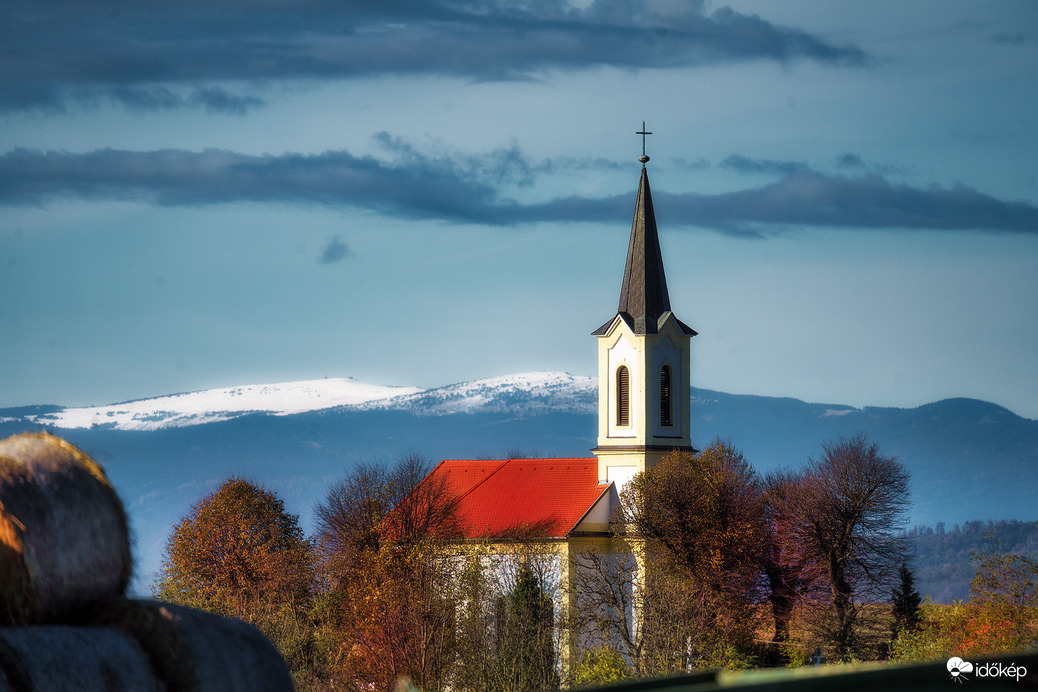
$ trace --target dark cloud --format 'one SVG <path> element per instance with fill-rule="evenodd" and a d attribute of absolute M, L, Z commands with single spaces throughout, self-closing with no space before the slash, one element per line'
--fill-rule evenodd
<path fill-rule="evenodd" d="M 245 97 L 236 95 L 220 87 L 197 88 L 190 96 L 187 102 L 192 106 L 201 107 L 211 112 L 243 115 L 249 110 L 264 105 L 263 100 L 252 96 Z"/>
<path fill-rule="evenodd" d="M 654 3 L 644 0 L 597 0 L 584 10 L 573 9 L 565 0 L 464 2 L 447 0 L 369 2 L 365 0 L 270 0 L 260 3 L 226 0 L 156 3 L 149 0 L 127 0 L 113 12 L 111 5 L 91 1 L 53 0 L 43 3 L 16 0 L 0 6 L 0 43 L 5 49 L 0 75 L 0 110 L 63 109 L 77 89 L 93 90 L 139 108 L 205 107 L 234 112 L 257 105 L 249 96 L 206 93 L 212 83 L 234 81 L 343 78 L 376 74 L 447 74 L 479 79 L 524 79 L 550 68 L 571 69 L 611 66 L 631 69 L 691 66 L 721 62 L 767 59 L 785 63 L 800 59 L 840 65 L 864 65 L 865 55 L 856 47 L 835 45 L 820 37 L 725 8 L 708 14 L 702 2 Z M 194 88 L 198 98 L 180 95 L 180 87 Z"/>
<path fill-rule="evenodd" d="M 692 194 L 672 195 L 654 194 L 658 205 L 677 223 L 705 227 L 736 235 L 768 236 L 789 228 L 809 227 L 962 230 L 1038 234 L 1038 207 L 1027 203 L 1003 201 L 964 185 L 948 188 L 933 186 L 925 189 L 892 182 L 876 174 L 853 177 L 828 175 L 808 170 L 791 174 L 772 184 L 758 188 L 707 196 Z"/>
<path fill-rule="evenodd" d="M 786 175 L 807 170 L 806 164 L 799 162 L 752 159 L 736 154 L 728 157 L 720 163 L 721 167 L 732 169 L 742 173 L 769 174 L 779 174 Z"/>
<path fill-rule="evenodd" d="M 238 96 L 220 87 L 195 88 L 184 94 L 163 86 L 136 86 L 126 85 L 109 89 L 104 93 L 113 101 L 121 104 L 134 111 L 145 112 L 203 108 L 211 112 L 243 115 L 249 110 L 263 105 L 263 101 L 259 98 Z"/>
<path fill-rule="evenodd" d="M 865 167 L 865 163 L 860 155 L 852 153 L 846 153 L 839 157 L 836 164 L 837 168 L 848 169 L 846 168 L 857 169 L 861 169 Z"/>
<path fill-rule="evenodd" d="M 1022 45 L 1027 42 L 1027 36 L 1021 32 L 1015 32 L 1011 33 L 1001 33 L 990 36 L 990 41 L 997 44 L 1004 44 L 1017 46 Z"/>
<path fill-rule="evenodd" d="M 235 201 L 312 203 L 356 206 L 407 218 L 442 218 L 454 220 L 494 222 L 490 215 L 496 192 L 493 176 L 484 182 L 479 176 L 496 172 L 499 178 L 507 175 L 509 152 L 488 154 L 479 165 L 476 158 L 424 157 L 406 150 L 395 160 L 383 160 L 337 151 L 314 155 L 250 156 L 224 150 L 209 149 L 198 152 L 171 150 L 138 152 L 104 149 L 82 154 L 54 151 L 15 149 L 0 157 L 0 202 L 38 204 L 55 197 L 142 200 L 161 205 L 197 206 Z"/>
<path fill-rule="evenodd" d="M 782 161 L 762 159 L 754 159 L 736 154 L 728 157 L 720 163 L 721 167 L 731 169 L 741 173 L 752 174 L 760 174 L 776 176 L 790 176 L 796 174 L 807 174 L 812 172 L 816 169 L 810 164 L 802 161 Z M 833 168 L 838 171 L 864 173 L 868 172 L 882 176 L 891 176 L 905 173 L 900 167 L 870 162 L 866 162 L 858 153 L 845 153 L 834 160 Z"/>
<path fill-rule="evenodd" d="M 320 256 L 320 262 L 323 264 L 330 264 L 338 262 L 349 257 L 353 256 L 352 251 L 346 243 L 342 241 L 341 236 L 337 235 L 330 239 L 321 249 Z"/>
<path fill-rule="evenodd" d="M 594 167 L 594 162 L 569 160 L 530 162 L 514 147 L 482 155 L 425 154 L 403 141 L 381 133 L 386 158 L 360 157 L 341 151 L 312 155 L 251 156 L 221 150 L 132 152 L 107 149 L 82 154 L 16 149 L 0 157 L 0 204 L 42 204 L 54 198 L 133 199 L 164 205 L 202 205 L 244 201 L 328 204 L 363 208 L 401 218 L 502 225 L 536 222 L 616 221 L 629 215 L 634 191 L 606 198 L 562 198 L 543 203 L 523 204 L 507 198 L 506 190 L 532 184 L 543 172 L 562 173 Z M 769 185 L 712 195 L 653 191 L 663 227 L 702 227 L 733 235 L 764 237 L 800 227 L 970 230 L 1038 234 L 1038 206 L 1001 200 L 966 186 L 920 188 L 894 182 L 876 173 L 854 176 L 823 174 L 804 166 L 764 162 L 761 169 L 782 175 Z M 336 245 L 330 244 L 321 254 L 336 258 Z M 738 158 L 730 166 L 746 166 L 746 159 Z"/>
<path fill-rule="evenodd" d="M 681 169 L 687 170 L 698 171 L 709 169 L 712 165 L 707 159 L 701 158 L 694 160 L 690 160 L 679 157 L 670 160 L 671 165 Z"/>

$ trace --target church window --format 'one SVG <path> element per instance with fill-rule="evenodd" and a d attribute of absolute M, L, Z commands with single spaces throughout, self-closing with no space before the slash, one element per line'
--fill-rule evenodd
<path fill-rule="evenodd" d="M 622 365 L 617 369 L 616 380 L 616 415 L 616 424 L 619 426 L 630 426 L 630 376 L 628 368 Z"/>
<path fill-rule="evenodd" d="M 672 412 L 672 386 L 671 369 L 669 365 L 663 365 L 660 370 L 659 375 L 659 418 L 661 427 L 673 427 Z"/>

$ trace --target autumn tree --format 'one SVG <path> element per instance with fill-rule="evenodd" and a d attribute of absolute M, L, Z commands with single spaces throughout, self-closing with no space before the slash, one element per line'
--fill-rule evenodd
<path fill-rule="evenodd" d="M 299 525 L 297 516 L 287 512 L 282 501 L 273 493 L 240 478 L 230 478 L 214 492 L 204 496 L 174 528 L 167 542 L 164 560 L 154 591 L 159 598 L 241 618 L 257 626 L 276 644 L 292 670 L 299 672 L 313 663 L 313 634 L 308 615 L 314 575 L 314 554 Z"/>
<path fill-rule="evenodd" d="M 973 642 L 966 642 L 967 646 L 986 653 L 999 653 L 1017 650 L 1038 648 L 1038 562 L 1026 556 L 996 553 L 977 555 L 978 569 L 971 583 L 970 604 L 976 611 L 975 621 L 986 625 Z"/>
<path fill-rule="evenodd" d="M 210 607 L 239 600 L 266 597 L 303 601 L 309 596 L 313 571 L 313 552 L 298 523 L 298 517 L 287 512 L 282 501 L 273 493 L 240 478 L 230 478 L 218 490 L 203 497 L 174 528 L 167 542 L 165 556 L 156 589 L 158 594 L 170 600 Z"/>
<path fill-rule="evenodd" d="M 684 594 L 682 609 L 671 603 L 667 607 L 672 614 L 687 613 L 685 639 L 689 665 L 708 667 L 736 664 L 737 652 L 745 653 L 752 645 L 757 617 L 755 605 L 762 596 L 760 570 L 764 540 L 764 509 L 759 479 L 740 453 L 727 442 L 716 441 L 699 454 L 672 453 L 664 457 L 655 467 L 635 477 L 623 493 L 621 521 L 631 535 L 646 541 L 646 560 L 656 574 L 646 574 L 643 588 L 657 591 L 660 595 L 673 593 L 673 573 L 683 580 L 676 592 Z"/>
<path fill-rule="evenodd" d="M 427 691 L 444 688 L 452 661 L 454 563 L 445 558 L 444 542 L 458 536 L 457 501 L 442 481 L 426 477 L 431 466 L 418 455 L 408 455 L 389 467 L 361 465 L 331 487 L 324 501 L 316 507 L 319 552 L 327 575 L 321 613 L 324 634 L 338 675 L 348 686 L 387 689 L 406 675 L 420 688 Z"/>
<path fill-rule="evenodd" d="M 812 622 L 818 634 L 832 646 L 837 657 L 847 659 L 861 654 L 866 643 L 859 638 L 863 623 L 861 605 L 863 601 L 878 601 L 888 593 L 895 582 L 898 568 L 906 560 L 906 548 L 902 533 L 905 511 L 909 504 L 908 473 L 897 459 L 883 454 L 877 445 L 860 436 L 824 443 L 822 457 L 809 461 L 803 475 L 803 490 L 798 494 L 795 515 L 789 525 L 790 561 L 816 571 L 824 578 L 828 593 L 828 604 Z"/>

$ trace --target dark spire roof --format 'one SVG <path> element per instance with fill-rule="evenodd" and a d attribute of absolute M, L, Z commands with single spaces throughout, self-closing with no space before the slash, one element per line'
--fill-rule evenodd
<path fill-rule="evenodd" d="M 654 333 L 659 315 L 671 310 L 647 172 L 643 166 L 638 192 L 618 310 L 619 313 L 626 313 L 633 319 L 635 334 Z"/>
<path fill-rule="evenodd" d="M 618 312 L 636 334 L 656 334 L 662 322 L 660 318 L 671 310 L 647 172 L 643 165 L 639 186 L 626 263 L 619 301 Z M 680 327 L 689 335 L 695 335 L 694 331 L 679 321 Z M 594 333 L 604 334 L 612 320 Z"/>

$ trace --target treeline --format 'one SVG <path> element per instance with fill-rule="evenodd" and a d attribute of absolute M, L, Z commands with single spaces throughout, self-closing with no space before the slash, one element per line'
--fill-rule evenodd
<path fill-rule="evenodd" d="M 198 503 L 172 531 L 156 593 L 163 598 L 239 617 L 258 625 L 280 648 L 302 689 L 390 690 L 403 679 L 425 691 L 522 692 L 703 669 L 804 663 L 815 650 L 830 661 L 880 658 L 892 638 L 890 601 L 897 588 L 909 595 L 903 518 L 908 502 L 908 476 L 903 466 L 862 436 L 824 444 L 821 455 L 798 470 L 760 476 L 735 448 L 720 440 L 696 455 L 673 453 L 624 488 L 607 536 L 571 553 L 565 566 L 558 545 L 542 541 L 536 527 L 479 541 L 463 534 L 457 500 L 418 457 L 407 457 L 393 467 L 361 466 L 333 485 L 317 508 L 316 535 L 307 538 L 275 494 L 234 478 Z"/>
<path fill-rule="evenodd" d="M 906 620 L 890 646 L 890 657 L 897 661 L 912 662 L 949 660 L 953 657 L 969 660 L 979 657 L 1038 649 L 1038 561 L 1022 555 L 993 552 L 975 554 L 976 572 L 970 581 L 968 599 L 949 605 L 934 604 L 928 600 L 920 603 L 917 591 L 912 594 L 912 602 L 918 606 L 913 617 Z"/>
<path fill-rule="evenodd" d="M 202 498 L 172 530 L 155 593 L 159 598 L 242 619 L 256 625 L 279 648 L 300 690 L 483 690 L 490 692 L 559 688 L 559 626 L 552 602 L 550 564 L 543 552 L 529 545 L 501 560 L 485 542 L 460 544 L 456 503 L 443 484 L 425 479 L 431 465 L 413 454 L 390 467 L 361 466 L 332 486 L 317 510 L 317 535 L 307 538 L 277 495 L 239 478 L 228 479 L 218 490 Z"/>
<path fill-rule="evenodd" d="M 734 447 L 719 440 L 697 455 L 670 454 L 645 473 L 637 475 L 621 494 L 620 511 L 614 520 L 631 547 L 618 553 L 639 556 L 645 568 L 637 586 L 644 628 L 618 627 L 614 620 L 624 604 L 591 600 L 588 611 L 603 612 L 607 646 L 618 649 L 638 676 L 657 675 L 683 669 L 664 666 L 651 652 L 682 651 L 685 668 L 739 668 L 803 662 L 814 651 L 831 660 L 847 661 L 880 658 L 890 640 L 891 608 L 870 605 L 889 602 L 908 556 L 901 532 L 908 503 L 908 474 L 902 465 L 862 436 L 823 444 L 822 454 L 798 470 L 759 475 Z M 623 591 L 610 584 L 610 575 L 632 573 L 630 567 L 620 570 L 590 570 L 602 574 L 580 592 L 611 594 Z"/>
<path fill-rule="evenodd" d="M 937 523 L 934 527 L 916 526 L 906 533 L 914 555 L 913 566 L 919 591 L 936 603 L 949 604 L 969 597 L 970 583 L 978 569 L 977 555 L 993 553 L 1014 554 L 1038 559 L 1038 523 L 1014 520 L 996 521 L 970 521 L 947 528 L 944 523 Z"/>

